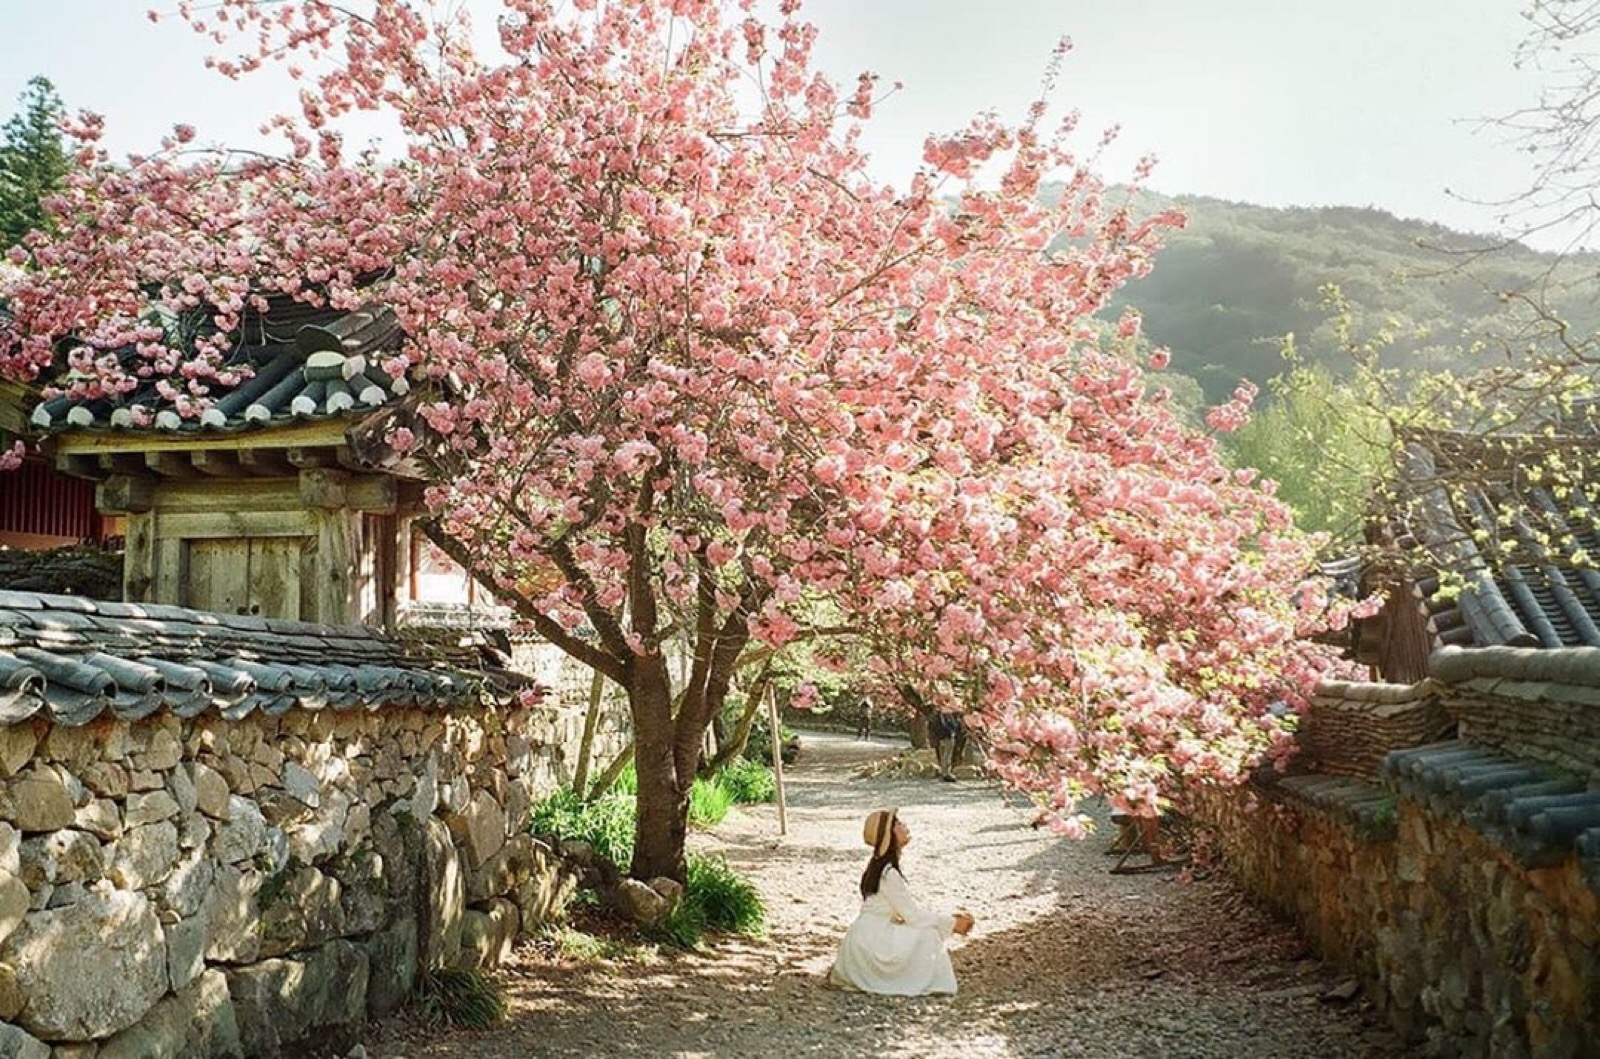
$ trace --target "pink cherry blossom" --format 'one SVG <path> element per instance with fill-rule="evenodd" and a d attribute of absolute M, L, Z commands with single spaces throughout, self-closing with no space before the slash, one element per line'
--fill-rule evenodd
<path fill-rule="evenodd" d="M 733 687 L 740 660 L 816 635 L 819 612 L 868 650 L 871 679 L 967 714 L 1003 780 L 1032 793 L 1063 833 L 1082 834 L 1081 799 L 1099 792 L 1130 811 L 1154 814 L 1194 783 L 1232 782 L 1288 745 L 1282 702 L 1299 709 L 1328 656 L 1301 637 L 1344 616 L 1306 585 L 1318 542 L 1296 534 L 1269 484 L 1236 480 L 1207 436 L 1187 430 L 1143 379 L 1167 354 L 1136 360 L 1137 321 L 1110 328 L 1098 316 L 1121 285 L 1148 272 L 1175 213 L 1135 219 L 1128 192 L 1085 167 L 1072 116 L 1051 125 L 1043 98 L 1014 124 L 993 113 L 927 138 L 923 166 L 893 187 L 870 174 L 859 136 L 876 100 L 872 74 L 844 93 L 815 70 L 816 32 L 788 0 L 769 19 L 752 2 L 504 0 L 496 51 L 480 54 L 455 4 L 368 0 L 359 18 L 324 0 L 217 0 L 203 29 L 232 49 L 211 62 L 227 78 L 281 62 L 299 73 L 299 108 L 262 122 L 282 142 L 279 157 L 196 151 L 187 131 L 135 160 L 109 157 L 97 115 L 70 119 L 79 167 L 51 206 L 65 223 L 29 239 L 0 324 L 0 375 L 28 380 L 71 344 L 69 394 L 138 400 L 137 422 L 169 408 L 193 419 L 241 372 L 229 362 L 231 330 L 264 293 L 348 308 L 379 301 L 398 314 L 407 340 L 380 368 L 414 387 L 388 424 L 390 447 L 432 476 L 426 497 L 446 539 L 530 626 L 626 691 L 639 741 L 640 819 L 635 874 L 682 876 L 682 797 L 698 768 L 704 730 Z M 400 137 L 377 152 L 349 150 L 348 123 L 366 112 L 387 116 Z M 1254 394 L 1243 389 L 1208 419 L 1216 431 L 1242 424 Z M 148 324 L 155 318 L 215 323 L 190 344 Z M 663 647 L 673 637 L 687 648 L 686 676 Z"/>

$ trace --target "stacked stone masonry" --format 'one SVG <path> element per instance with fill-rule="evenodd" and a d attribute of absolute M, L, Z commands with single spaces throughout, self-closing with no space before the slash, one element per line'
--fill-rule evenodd
<path fill-rule="evenodd" d="M 1291 776 L 1263 776 L 1244 789 L 1206 792 L 1198 799 L 1197 813 L 1216 828 L 1230 866 L 1250 889 L 1297 921 L 1322 955 L 1364 980 L 1368 992 L 1418 1045 L 1420 1055 L 1555 1058 L 1594 1056 L 1600 1030 L 1600 743 L 1593 722 L 1600 705 L 1600 651 L 1448 648 L 1434 656 L 1430 679 L 1413 688 L 1325 684 L 1316 703 L 1340 715 L 1339 727 L 1377 703 L 1437 701 L 1459 723 L 1455 739 L 1394 747 L 1364 776 L 1347 767 L 1354 758 L 1369 759 L 1379 723 L 1355 739 L 1356 752 L 1333 751 L 1334 769 L 1326 769 L 1310 746 Z"/>
<path fill-rule="evenodd" d="M 108 714 L 77 728 L 37 715 L 0 731 L 0 1056 L 142 1059 L 153 1056 L 321 1056 L 354 1043 L 363 1021 L 397 1010 L 427 967 L 492 967 L 519 934 L 559 908 L 573 885 L 550 851 L 525 833 L 530 804 L 568 777 L 584 715 L 581 702 L 567 707 L 392 708 L 255 713 L 234 721 L 212 713 L 186 719 L 168 711 L 131 721 Z M 601 732 L 599 755 L 616 750 L 625 734 L 614 716 Z"/>

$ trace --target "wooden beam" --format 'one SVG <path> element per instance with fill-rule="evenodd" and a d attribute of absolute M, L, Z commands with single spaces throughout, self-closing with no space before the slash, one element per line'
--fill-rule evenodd
<path fill-rule="evenodd" d="M 317 529 L 316 574 L 312 596 L 314 614 L 310 620 L 331 624 L 346 624 L 353 621 L 351 591 L 352 560 L 355 554 L 352 517 L 343 511 L 318 510 L 311 513 Z"/>
<path fill-rule="evenodd" d="M 398 504 L 398 490 L 396 481 L 391 477 L 380 475 L 362 475 L 351 477 L 346 484 L 346 502 L 351 509 L 374 514 L 391 515 L 396 512 Z"/>
<path fill-rule="evenodd" d="M 336 457 L 340 466 L 346 469 L 359 472 L 364 471 L 370 471 L 372 468 L 358 458 L 354 451 L 348 446 L 339 446 L 336 452 Z"/>
<path fill-rule="evenodd" d="M 294 477 L 296 469 L 287 459 L 281 450 L 260 448 L 238 450 L 237 457 L 241 467 L 249 473 L 261 477 Z"/>
<path fill-rule="evenodd" d="M 145 602 L 151 600 L 154 587 L 154 563 L 155 517 L 150 514 L 133 514 L 128 517 L 125 538 L 124 576 L 124 598 L 129 602 Z"/>
<path fill-rule="evenodd" d="M 142 476 L 148 469 L 142 454 L 134 452 L 112 452 L 99 454 L 97 458 L 102 471 L 114 475 Z"/>
<path fill-rule="evenodd" d="M 144 464 L 155 474 L 169 478 L 192 479 L 198 477 L 199 473 L 185 454 L 167 451 L 144 452 Z"/>
<path fill-rule="evenodd" d="M 100 481 L 110 476 L 110 472 L 102 469 L 97 458 L 92 455 L 65 455 L 57 453 L 55 460 L 55 466 L 58 472 L 68 476 L 95 481 Z"/>
<path fill-rule="evenodd" d="M 96 487 L 96 506 L 99 511 L 110 514 L 143 513 L 151 511 L 154 505 L 155 488 L 152 479 L 119 474 L 110 477 Z"/>
<path fill-rule="evenodd" d="M 201 433 L 169 434 L 159 431 L 123 432 L 102 434 L 83 431 L 68 432 L 57 436 L 55 443 L 58 452 L 74 454 L 125 451 L 145 452 L 160 451 L 229 450 L 326 446 L 337 447 L 344 444 L 347 422 L 335 419 L 233 433 Z"/>
<path fill-rule="evenodd" d="M 344 508 L 347 502 L 346 487 L 349 476 L 339 471 L 319 469 L 306 469 L 299 472 L 301 502 L 308 508 L 331 510 Z"/>
<path fill-rule="evenodd" d="M 203 474 L 221 477 L 243 477 L 246 473 L 242 467 L 235 452 L 199 449 L 191 451 L 189 455 L 194 467 Z"/>
<path fill-rule="evenodd" d="M 287 461 L 293 466 L 300 469 L 337 468 L 339 463 L 335 447 L 290 447 L 285 450 Z"/>

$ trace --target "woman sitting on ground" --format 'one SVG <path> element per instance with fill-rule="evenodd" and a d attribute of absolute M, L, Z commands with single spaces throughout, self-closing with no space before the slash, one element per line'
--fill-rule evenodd
<path fill-rule="evenodd" d="M 829 977 L 834 984 L 873 993 L 906 996 L 957 992 L 955 974 L 944 942 L 952 934 L 967 935 L 973 927 L 973 917 L 964 911 L 946 916 L 923 911 L 914 900 L 899 867 L 900 852 L 912 837 L 908 826 L 896 818 L 896 809 L 875 810 L 866 820 L 863 839 L 874 851 L 859 884 L 864 904 L 844 938 Z"/>

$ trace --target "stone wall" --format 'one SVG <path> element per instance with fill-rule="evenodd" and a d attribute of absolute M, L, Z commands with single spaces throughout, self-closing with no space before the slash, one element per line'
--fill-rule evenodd
<path fill-rule="evenodd" d="M 1363 980 L 1368 993 L 1427 1055 L 1568 1058 L 1593 1054 L 1600 1030 L 1600 798 L 1586 770 L 1561 767 L 1594 760 L 1579 719 L 1558 726 L 1565 743 L 1546 735 L 1550 715 L 1572 717 L 1574 704 L 1600 688 L 1571 683 L 1533 696 L 1524 658 L 1495 673 L 1496 657 L 1451 662 L 1446 654 L 1428 683 L 1461 725 L 1463 735 L 1486 733 L 1486 744 L 1457 740 L 1390 752 L 1379 770 L 1355 775 L 1350 753 L 1336 754 L 1342 775 L 1321 771 L 1315 754 L 1303 755 L 1293 776 L 1266 776 L 1241 789 L 1207 791 L 1195 801 L 1198 817 L 1215 827 L 1225 858 L 1246 887 L 1297 922 L 1321 954 Z M 1340 713 L 1346 719 L 1371 709 L 1384 696 L 1361 690 Z M 1394 702 L 1413 700 L 1412 689 L 1393 689 Z M 1338 697 L 1338 687 L 1324 686 L 1318 701 Z"/>
<path fill-rule="evenodd" d="M 425 967 L 490 967 L 521 931 L 561 905 L 571 885 L 550 852 L 525 833 L 529 804 L 569 777 L 584 714 L 579 704 L 534 708 L 296 710 L 229 721 L 213 714 L 187 719 L 166 711 L 132 723 L 108 715 L 76 729 L 39 717 L 0 728 L 0 1020 L 0 1056 L 144 1059 L 154 1056 L 321 1056 L 353 1042 L 363 1021 L 398 1009 Z M 624 737 L 624 719 L 612 712 L 600 734 L 597 754 L 615 753 Z"/>

